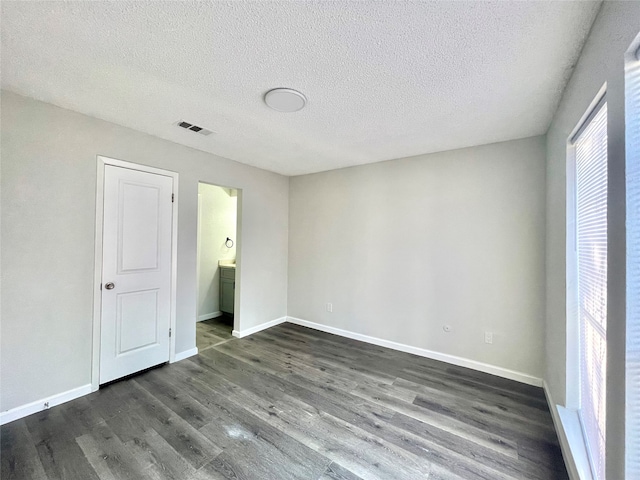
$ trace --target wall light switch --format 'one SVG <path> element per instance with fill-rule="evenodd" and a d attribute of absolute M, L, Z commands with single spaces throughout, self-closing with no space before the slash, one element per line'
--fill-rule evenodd
<path fill-rule="evenodd" d="M 328 312 L 332 312 L 333 310 L 332 303 L 327 303 L 327 307 L 326 307 Z"/>
<path fill-rule="evenodd" d="M 485 332 L 485 337 L 484 335 L 485 341 L 485 343 L 490 344 L 494 343 L 493 342 L 493 333 L 491 332 Z"/>

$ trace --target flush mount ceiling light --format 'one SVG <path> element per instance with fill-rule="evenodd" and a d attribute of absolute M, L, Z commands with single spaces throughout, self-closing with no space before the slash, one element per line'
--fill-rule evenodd
<path fill-rule="evenodd" d="M 306 97 L 301 93 L 295 90 L 286 88 L 276 88 L 267 92 L 264 96 L 265 103 L 271 108 L 280 112 L 293 112 L 301 110 L 306 105 Z"/>

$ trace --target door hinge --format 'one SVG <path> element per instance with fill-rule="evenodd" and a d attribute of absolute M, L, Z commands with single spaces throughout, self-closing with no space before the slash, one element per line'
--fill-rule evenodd
<path fill-rule="evenodd" d="M 174 194 L 172 194 L 171 198 L 172 204 L 174 201 Z"/>
<path fill-rule="evenodd" d="M 100 290 L 104 289 L 103 288 L 103 284 L 101 282 L 100 286 Z"/>
<path fill-rule="evenodd" d="M 172 330 L 170 327 L 169 332 L 169 336 L 170 338 L 172 334 Z"/>

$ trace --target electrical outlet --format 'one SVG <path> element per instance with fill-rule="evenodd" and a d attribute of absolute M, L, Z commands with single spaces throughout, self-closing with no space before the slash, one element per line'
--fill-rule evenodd
<path fill-rule="evenodd" d="M 327 312 L 332 312 L 333 310 L 333 308 L 332 303 L 327 303 Z"/>
<path fill-rule="evenodd" d="M 447 333 L 449 333 L 453 330 L 452 329 L 451 325 L 443 325 L 443 331 Z"/>
<path fill-rule="evenodd" d="M 493 333 L 491 332 L 485 332 L 484 339 L 485 339 L 485 343 L 490 344 L 494 343 L 493 342 Z"/>

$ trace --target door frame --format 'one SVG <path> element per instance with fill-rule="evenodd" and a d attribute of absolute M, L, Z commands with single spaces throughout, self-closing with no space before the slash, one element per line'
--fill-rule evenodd
<path fill-rule="evenodd" d="M 236 240 L 235 238 L 236 254 L 235 290 L 234 297 L 234 316 L 232 334 L 240 330 L 240 312 L 242 256 L 242 224 L 243 198 L 244 192 L 243 188 L 235 187 L 209 181 L 198 180 L 198 192 L 200 184 L 204 184 L 225 189 L 235 190 L 237 194 L 236 225 Z M 197 222 L 196 237 L 197 250 L 196 251 L 196 314 L 196 325 L 199 321 L 198 318 L 199 298 L 200 276 L 200 231 L 201 226 L 200 217 L 200 197 L 198 193 L 198 199 L 196 215 Z"/>
<path fill-rule="evenodd" d="M 102 277 L 103 249 L 104 192 L 104 183 L 105 169 L 107 165 L 171 177 L 173 181 L 173 190 L 174 200 L 172 206 L 171 275 L 170 304 L 170 326 L 171 330 L 169 363 L 175 362 L 176 315 L 177 281 L 177 250 L 178 228 L 178 204 L 179 200 L 178 189 L 178 184 L 179 173 L 97 155 L 97 177 L 96 192 L 94 274 L 93 328 L 92 339 L 91 391 L 99 390 L 100 355 L 101 339 L 102 293 L 101 289 Z"/>

